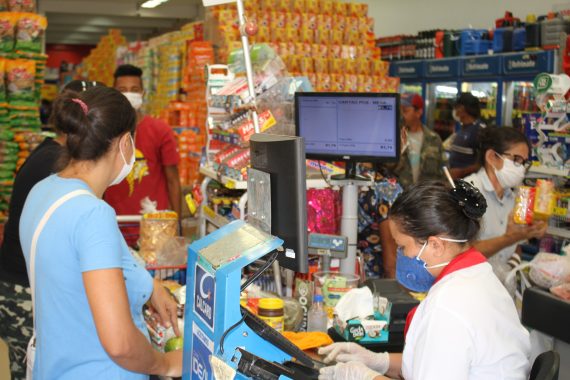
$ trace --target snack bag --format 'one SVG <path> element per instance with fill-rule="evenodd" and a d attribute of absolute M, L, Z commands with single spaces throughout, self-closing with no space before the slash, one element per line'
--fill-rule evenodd
<path fill-rule="evenodd" d="M 329 74 L 325 73 L 321 74 L 317 73 L 317 85 L 316 87 L 318 92 L 327 92 L 331 91 L 331 77 Z"/>
<path fill-rule="evenodd" d="M 273 29 L 272 30 L 272 38 L 275 43 L 282 44 L 286 44 L 287 42 L 287 32 L 285 28 L 275 28 Z"/>
<path fill-rule="evenodd" d="M 0 52 L 12 52 L 14 47 L 15 26 L 17 19 L 18 14 L 6 12 L 2 12 L 0 15 Z"/>
<path fill-rule="evenodd" d="M 13 12 L 32 12 L 32 13 L 36 11 L 35 6 L 35 1 L 33 0 L 8 0 L 8 6 L 10 11 Z"/>
<path fill-rule="evenodd" d="M 286 14 L 282 12 L 271 12 L 271 19 L 270 24 L 272 29 L 275 28 L 284 28 L 286 25 Z"/>
<path fill-rule="evenodd" d="M 331 91 L 334 92 L 344 92 L 346 88 L 345 85 L 345 76 L 342 74 L 331 74 Z"/>
<path fill-rule="evenodd" d="M 335 29 L 331 31 L 331 41 L 333 45 L 342 45 L 344 41 L 344 34 L 343 30 L 339 30 Z"/>
<path fill-rule="evenodd" d="M 318 28 L 315 32 L 315 43 L 324 45 L 328 44 L 331 39 L 331 31 L 330 29 L 322 28 Z"/>
<path fill-rule="evenodd" d="M 294 43 L 298 42 L 299 40 L 299 31 L 296 29 L 288 26 L 286 29 L 286 36 L 287 42 Z"/>
<path fill-rule="evenodd" d="M 267 11 L 271 11 L 275 10 L 276 3 L 275 0 L 262 0 L 261 3 L 261 9 Z"/>
<path fill-rule="evenodd" d="M 293 12 L 299 13 L 302 14 L 306 13 L 306 7 L 305 0 L 292 0 Z"/>
<path fill-rule="evenodd" d="M 4 12 L 9 11 L 8 0 L 0 0 L 0 12 Z"/>
<path fill-rule="evenodd" d="M 345 76 L 345 91 L 350 92 L 357 92 L 358 90 L 358 80 L 357 75 L 352 74 L 348 74 L 346 75 Z"/>
<path fill-rule="evenodd" d="M 286 15 L 287 25 L 288 25 L 297 29 L 300 29 L 302 25 L 302 17 L 300 13 L 286 13 Z"/>
<path fill-rule="evenodd" d="M 6 101 L 6 88 L 5 77 L 6 59 L 2 58 L 0 58 L 0 104 L 5 103 Z"/>
<path fill-rule="evenodd" d="M 341 58 L 342 48 L 340 44 L 338 45 L 330 45 L 328 49 L 328 55 L 329 59 L 340 58 Z"/>
<path fill-rule="evenodd" d="M 368 75 L 370 72 L 370 63 L 366 58 L 362 57 L 358 57 L 357 59 L 356 57 L 356 70 L 357 74 L 362 75 Z"/>
<path fill-rule="evenodd" d="M 289 0 L 276 0 L 275 6 L 275 10 L 276 10 L 279 12 L 288 12 L 292 9 L 290 9 L 291 5 L 291 1 Z"/>
<path fill-rule="evenodd" d="M 526 186 L 519 186 L 517 190 L 513 212 L 514 222 L 518 224 L 532 224 L 534 217 L 534 206 L 536 190 L 535 188 Z"/>
<path fill-rule="evenodd" d="M 319 12 L 319 1 L 317 0 L 305 0 L 306 10 L 309 13 L 318 14 Z"/>
<path fill-rule="evenodd" d="M 366 75 L 357 75 L 357 92 L 366 92 Z"/>
<path fill-rule="evenodd" d="M 347 27 L 347 24 L 346 17 L 337 13 L 336 12 L 333 16 L 333 20 L 332 25 L 334 25 L 333 29 L 342 32 L 343 34 Z"/>
<path fill-rule="evenodd" d="M 7 60 L 6 65 L 7 91 L 8 100 L 11 104 L 18 105 L 26 105 L 34 102 L 35 100 L 34 92 L 35 88 L 35 61 L 29 60 L 18 59 L 16 60 Z"/>
<path fill-rule="evenodd" d="M 328 59 L 319 58 L 315 58 L 314 60 L 314 64 L 315 72 L 318 73 L 328 73 L 329 71 L 329 63 Z"/>
<path fill-rule="evenodd" d="M 304 44 L 312 44 L 314 41 L 315 30 L 309 28 L 303 27 L 301 31 L 301 42 Z"/>
<path fill-rule="evenodd" d="M 333 11 L 333 0 L 321 0 L 319 1 L 320 9 L 320 13 L 323 14 L 327 15 L 331 15 Z"/>
<path fill-rule="evenodd" d="M 329 70 L 330 74 L 342 74 L 344 70 L 344 63 L 342 59 L 332 59 L 328 62 L 330 63 Z"/>
<path fill-rule="evenodd" d="M 343 63 L 344 68 L 343 73 L 347 74 L 356 75 L 357 73 L 357 64 L 355 60 L 351 59 L 345 59 L 344 58 Z"/>
<path fill-rule="evenodd" d="M 16 28 L 16 36 L 15 49 L 18 50 L 37 53 L 41 52 L 42 46 L 42 36 L 47 26 L 47 19 L 44 17 L 36 14 L 26 13 L 21 13 L 17 21 Z"/>
<path fill-rule="evenodd" d="M 317 44 L 313 44 L 312 47 L 312 56 L 316 59 L 326 59 L 328 56 L 328 49 L 327 45 Z"/>
<path fill-rule="evenodd" d="M 302 27 L 304 28 L 308 28 L 314 30 L 318 29 L 317 28 L 317 16 L 313 14 L 312 14 L 304 13 L 306 14 L 302 14 Z"/>
<path fill-rule="evenodd" d="M 332 29 L 332 21 L 333 19 L 331 15 L 327 15 L 319 14 L 321 15 L 317 15 L 317 29 L 321 29 L 330 30 Z"/>
<path fill-rule="evenodd" d="M 546 220 L 553 214 L 556 203 L 555 188 L 554 182 L 550 180 L 538 179 L 536 183 L 536 191 L 534 205 L 534 215 L 536 219 Z"/>
<path fill-rule="evenodd" d="M 303 57 L 300 62 L 300 71 L 304 74 L 309 73 L 313 73 L 315 70 L 314 61 L 313 63 L 313 58 L 307 57 Z"/>
<path fill-rule="evenodd" d="M 343 17 L 347 15 L 347 6 L 348 4 L 338 1 L 337 1 L 333 3 L 333 14 L 336 15 L 343 16 Z"/>

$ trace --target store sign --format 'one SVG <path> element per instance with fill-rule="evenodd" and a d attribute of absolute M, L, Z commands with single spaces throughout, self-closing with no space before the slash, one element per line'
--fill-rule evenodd
<path fill-rule="evenodd" d="M 425 76 L 428 78 L 437 78 L 454 77 L 458 76 L 459 72 L 459 59 L 439 59 L 437 60 L 430 60 L 426 62 L 426 71 Z"/>
<path fill-rule="evenodd" d="M 210 357 L 213 353 L 214 347 L 214 343 L 198 326 L 195 322 L 193 322 L 192 335 L 192 344 L 191 367 L 191 379 L 208 380 L 213 378 L 213 374 L 210 362 Z"/>
<path fill-rule="evenodd" d="M 461 71 L 463 76 L 496 76 L 500 74 L 500 56 L 490 56 L 488 57 L 466 58 L 461 61 Z"/>
<path fill-rule="evenodd" d="M 537 76 L 534 80 L 534 87 L 539 94 L 542 93 L 546 93 L 552 86 L 553 80 L 552 82 L 552 77 L 547 73 L 542 73 Z"/>
<path fill-rule="evenodd" d="M 541 72 L 552 72 L 553 68 L 553 51 L 546 51 L 544 52 L 508 54 L 503 56 L 502 72 L 506 75 L 514 75 L 537 74 Z"/>
<path fill-rule="evenodd" d="M 390 76 L 394 77 L 398 77 L 404 79 L 414 79 L 421 78 L 424 74 L 425 69 L 424 62 L 420 61 L 411 61 L 409 62 L 395 62 L 390 64 Z"/>
<path fill-rule="evenodd" d="M 215 289 L 216 285 L 214 277 L 209 273 L 200 265 L 196 264 L 195 270 L 194 301 L 194 313 L 213 331 L 214 326 L 215 298 Z"/>

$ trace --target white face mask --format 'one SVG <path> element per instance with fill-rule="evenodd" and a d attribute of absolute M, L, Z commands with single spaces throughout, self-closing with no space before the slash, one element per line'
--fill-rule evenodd
<path fill-rule="evenodd" d="M 503 168 L 498 171 L 495 167 L 495 172 L 497 179 L 499 183 L 504 189 L 508 188 L 512 188 L 520 185 L 525 177 L 525 169 L 523 165 L 516 166 L 514 162 L 510 159 L 506 159 L 500 155 L 496 154 L 503 160 Z"/>
<path fill-rule="evenodd" d="M 121 156 L 123 160 L 123 165 L 120 172 L 117 176 L 109 186 L 116 185 L 120 183 L 126 178 L 133 168 L 135 160 L 135 147 L 134 140 L 129 132 L 129 136 L 131 140 L 133 152 L 130 159 L 128 163 L 127 163 L 122 149 L 120 145 L 120 150 Z"/>
<path fill-rule="evenodd" d="M 453 118 L 456 122 L 460 123 L 461 121 L 458 115 L 457 116 L 457 112 L 454 108 L 452 111 L 452 116 Z"/>
<path fill-rule="evenodd" d="M 134 109 L 138 111 L 141 107 L 143 103 L 143 97 L 142 93 L 134 92 L 126 92 L 122 94 L 129 100 L 129 101 Z"/>

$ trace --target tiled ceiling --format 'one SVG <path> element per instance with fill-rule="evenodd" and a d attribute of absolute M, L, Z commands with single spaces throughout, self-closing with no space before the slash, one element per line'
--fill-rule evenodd
<path fill-rule="evenodd" d="M 38 0 L 38 11 L 48 17 L 48 26 L 46 37 L 46 43 L 87 44 L 96 44 L 102 35 L 107 34 L 108 29 L 113 28 L 121 29 L 123 33 L 129 41 L 143 40 L 178 28 L 185 23 L 202 18 L 204 11 L 201 0 L 171 0 L 153 9 L 146 9 L 139 7 L 143 0 Z"/>

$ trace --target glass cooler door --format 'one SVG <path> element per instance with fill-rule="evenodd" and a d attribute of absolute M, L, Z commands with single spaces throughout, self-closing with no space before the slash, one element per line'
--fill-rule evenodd
<path fill-rule="evenodd" d="M 455 122 L 452 115 L 453 105 L 458 93 L 458 86 L 457 82 L 440 82 L 438 83 L 429 83 L 427 91 L 428 104 L 427 109 L 427 126 L 439 134 L 443 142 L 454 132 L 455 126 Z"/>
<path fill-rule="evenodd" d="M 516 128 L 522 128 L 522 117 L 524 114 L 537 113 L 541 113 L 535 101 L 535 91 L 532 81 L 512 81 L 510 82 L 505 82 L 504 87 L 503 124 L 507 126 L 512 126 Z"/>
<path fill-rule="evenodd" d="M 479 99 L 481 107 L 481 120 L 488 125 L 497 125 L 497 100 L 498 82 L 464 82 L 461 86 L 461 92 L 469 92 Z"/>

